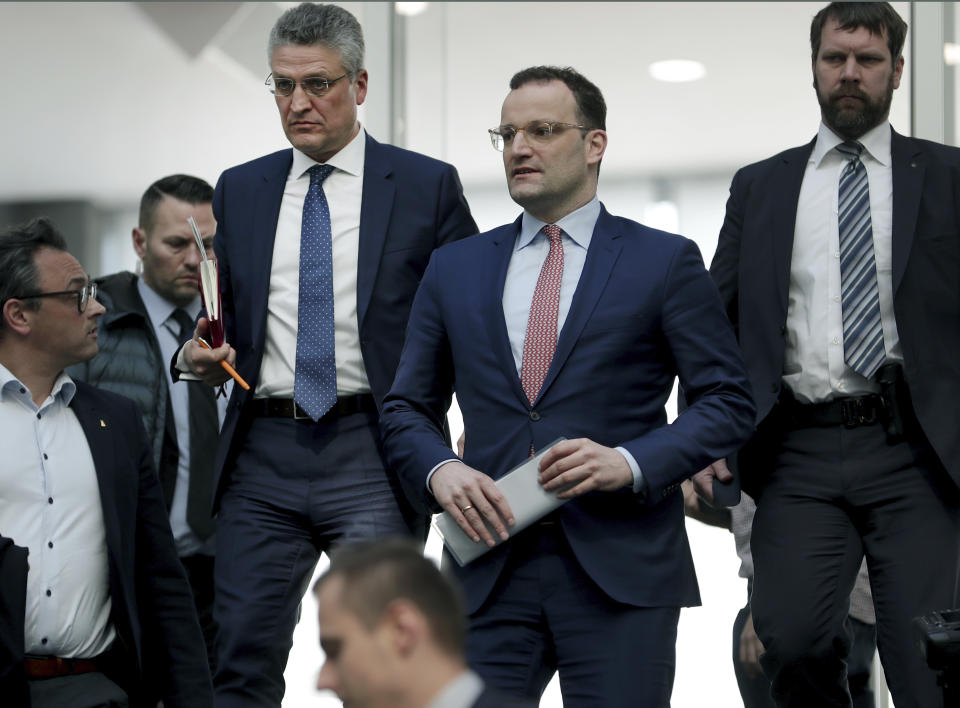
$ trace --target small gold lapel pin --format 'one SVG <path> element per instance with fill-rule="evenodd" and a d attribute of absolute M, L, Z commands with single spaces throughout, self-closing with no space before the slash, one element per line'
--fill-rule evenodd
<path fill-rule="evenodd" d="M 104 420 L 101 417 L 100 422 L 100 427 L 102 428 L 106 428 L 107 426 Z"/>

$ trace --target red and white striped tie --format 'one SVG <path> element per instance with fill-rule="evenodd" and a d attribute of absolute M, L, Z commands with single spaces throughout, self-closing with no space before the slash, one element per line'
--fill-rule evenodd
<path fill-rule="evenodd" d="M 532 299 L 523 348 L 521 367 L 521 380 L 522 386 L 531 404 L 535 401 L 551 364 L 556 347 L 560 288 L 562 279 L 563 263 L 562 229 L 555 225 L 547 225 L 541 229 L 550 241 L 549 252 L 541 270 Z"/>

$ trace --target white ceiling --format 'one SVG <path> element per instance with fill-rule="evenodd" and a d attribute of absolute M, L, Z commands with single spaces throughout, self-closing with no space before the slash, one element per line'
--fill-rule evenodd
<path fill-rule="evenodd" d="M 808 31 L 810 18 L 824 3 L 706 3 L 481 2 L 475 3 L 431 3 L 424 14 L 407 19 L 406 144 L 456 164 L 465 182 L 500 182 L 502 170 L 485 132 L 497 122 L 510 75 L 523 66 L 542 63 L 572 65 L 600 86 L 608 101 L 610 146 L 603 165 L 606 178 L 725 172 L 813 136 L 819 116 L 810 81 Z M 267 69 L 265 47 L 269 27 L 287 3 L 0 3 L 0 63 L 6 97 L 0 117 L 0 199 L 84 198 L 107 204 L 133 203 L 152 179 L 174 172 L 189 172 L 214 182 L 222 169 L 286 145 L 272 101 L 262 85 Z M 648 77 L 647 64 L 665 58 L 698 59 L 707 66 L 707 78 L 690 84 L 661 84 Z M 894 100 L 893 124 L 909 133 L 909 81 Z M 363 21 L 364 3 L 343 3 Z M 374 75 L 369 83 L 373 92 L 390 79 Z M 908 3 L 893 3 L 907 19 Z"/>

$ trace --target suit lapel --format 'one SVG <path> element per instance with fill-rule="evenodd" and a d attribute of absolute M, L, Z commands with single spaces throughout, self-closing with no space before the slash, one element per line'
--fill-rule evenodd
<path fill-rule="evenodd" d="M 488 340 L 499 361 L 500 366 L 514 391 L 526 405 L 527 399 L 521 384 L 508 335 L 502 301 L 506 276 L 522 220 L 522 214 L 513 224 L 501 227 L 491 242 L 494 252 L 490 262 L 492 271 L 489 281 L 495 285 L 488 290 L 488 296 L 483 304 L 483 320 L 487 323 Z"/>
<path fill-rule="evenodd" d="M 107 544 L 112 561 L 112 567 L 119 567 L 119 559 L 115 556 L 114 541 L 121 538 L 122 528 L 118 514 L 119 508 L 116 498 L 116 491 L 119 481 L 114 478 L 118 467 L 115 458 L 114 432 L 111 415 L 99 409 L 82 382 L 76 382 L 77 390 L 70 404 L 87 440 L 96 473 L 105 528 Z"/>
<path fill-rule="evenodd" d="M 793 245 L 796 225 L 796 215 L 800 191 L 807 163 L 815 143 L 816 138 L 807 145 L 787 152 L 781 157 L 782 161 L 771 177 L 768 194 L 779 195 L 784 202 L 771 204 L 769 208 L 775 209 L 772 234 L 773 264 L 779 305 L 782 312 L 786 313 L 788 306 L 788 296 Z"/>
<path fill-rule="evenodd" d="M 891 142 L 893 204 L 892 227 L 892 287 L 895 294 L 903 277 L 914 238 L 920 203 L 925 171 L 925 166 L 919 162 L 920 152 L 914 149 L 909 138 L 901 136 L 892 130 Z"/>
<path fill-rule="evenodd" d="M 620 236 L 615 220 L 601 205 L 601 212 L 594 229 L 581 275 L 571 303 L 569 311 L 563 327 L 558 336 L 557 347 L 552 361 L 535 403 L 539 401 L 555 379 L 571 352 L 587 322 L 595 309 L 621 251 L 622 247 L 618 240 Z"/>
<path fill-rule="evenodd" d="M 250 268 L 242 287 L 251 289 L 249 300 L 251 307 L 251 341 L 257 343 L 262 342 L 265 335 L 266 311 L 269 294 L 270 273 L 280 208 L 287 179 L 292 163 L 292 150 L 287 150 L 285 154 L 286 159 L 280 159 L 263 172 L 262 177 L 264 184 L 257 192 L 252 218 L 252 229 L 247 243 L 237 247 L 250 249 L 250 257 L 247 262 Z M 234 288 L 240 287 L 235 273 L 231 273 L 234 283 Z"/>
<path fill-rule="evenodd" d="M 367 134 L 366 141 L 359 239 L 357 286 L 357 305 L 358 327 L 361 327 L 371 298 L 388 231 L 395 193 L 395 187 L 392 180 L 392 165 L 387 161 L 383 148 Z"/>

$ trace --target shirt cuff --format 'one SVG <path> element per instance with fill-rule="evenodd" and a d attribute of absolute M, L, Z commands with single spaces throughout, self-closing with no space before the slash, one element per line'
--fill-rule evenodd
<path fill-rule="evenodd" d="M 428 492 L 432 495 L 433 493 L 430 487 L 430 482 L 435 472 L 441 467 L 446 464 L 453 462 L 458 462 L 462 461 L 458 458 L 450 458 L 439 463 L 430 470 L 426 478 L 426 484 Z"/>
<path fill-rule="evenodd" d="M 631 470 L 633 477 L 633 492 L 640 494 L 645 495 L 647 486 L 645 480 L 637 462 L 631 453 L 621 446 L 614 449 L 622 454 Z"/>
<path fill-rule="evenodd" d="M 178 352 L 176 362 L 176 368 L 180 373 L 179 380 L 197 381 L 202 380 L 201 377 L 191 371 L 185 360 L 185 346 L 182 346 Z"/>

